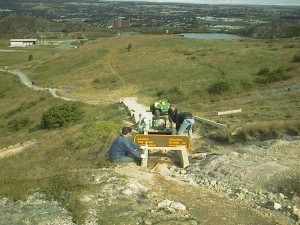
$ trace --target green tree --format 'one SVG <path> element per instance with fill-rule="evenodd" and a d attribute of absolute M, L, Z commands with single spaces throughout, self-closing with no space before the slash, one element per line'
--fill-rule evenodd
<path fill-rule="evenodd" d="M 129 43 L 127 48 L 129 52 L 132 48 L 132 45 L 133 44 Z"/>
<path fill-rule="evenodd" d="M 30 54 L 28 57 L 28 61 L 32 61 L 33 60 L 33 56 Z"/>

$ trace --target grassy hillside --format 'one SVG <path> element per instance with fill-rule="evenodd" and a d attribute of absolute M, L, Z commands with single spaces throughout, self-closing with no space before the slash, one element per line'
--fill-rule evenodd
<path fill-rule="evenodd" d="M 188 110 L 207 116 L 211 116 L 211 110 L 219 111 L 234 107 L 243 108 L 247 111 L 257 110 L 258 103 L 271 109 L 284 106 L 272 104 L 279 96 L 264 96 L 260 103 L 256 102 L 245 101 L 248 95 L 261 95 L 269 90 L 278 88 L 298 81 L 299 63 L 292 62 L 293 56 L 299 54 L 300 43 L 297 39 L 269 41 L 259 40 L 236 40 L 232 41 L 214 40 L 196 40 L 186 39 L 174 36 L 133 36 L 102 39 L 88 43 L 79 49 L 64 50 L 49 60 L 44 60 L 38 56 L 31 64 L 32 66 L 25 71 L 42 86 L 54 86 L 64 89 L 66 94 L 70 97 L 79 98 L 83 100 L 88 98 L 100 104 L 113 102 L 123 96 L 138 96 L 145 105 L 159 97 L 165 97 Z M 266 68 L 275 75 L 278 71 L 279 81 L 269 83 L 255 82 L 259 78 L 258 74 L 260 70 Z M 285 115 L 260 111 L 262 120 L 285 119 Z M 297 119 L 297 106 L 292 104 L 289 108 L 290 118 Z M 281 96 L 283 102 L 288 102 L 284 99 L 300 98 L 292 94 Z M 233 106 L 229 107 L 225 101 L 231 101 Z M 128 44 L 132 44 L 132 48 L 128 51 Z M 279 108 L 275 110 L 287 112 Z M 255 115 L 255 120 L 261 119 Z M 246 98 L 241 101 L 243 94 Z M 236 96 L 240 97 L 234 102 Z M 267 103 L 264 98 L 268 98 Z"/>
<path fill-rule="evenodd" d="M 300 53 L 300 40 L 295 39 L 270 41 L 256 40 L 231 41 L 215 40 L 195 40 L 166 35 L 164 36 L 137 36 L 100 39 L 88 42 L 79 48 L 64 48 L 57 46 L 38 45 L 33 47 L 8 49 L 5 40 L 0 43 L 1 50 L 16 50 L 12 52 L 0 52 L 2 66 L 9 65 L 9 69 L 20 69 L 41 87 L 56 87 L 62 90 L 60 94 L 92 104 L 78 103 L 78 107 L 85 113 L 81 119 L 58 129 L 47 130 L 40 127 L 42 115 L 52 107 L 67 103 L 54 98 L 47 92 L 33 90 L 22 85 L 17 77 L 9 73 L 0 72 L 0 148 L 35 139 L 37 144 L 27 148 L 19 154 L 0 159 L 0 195 L 22 200 L 27 194 L 39 191 L 47 193 L 49 197 L 59 199 L 72 211 L 79 220 L 84 217 L 82 207 L 75 197 L 90 187 L 80 183 L 85 175 L 85 169 L 107 166 L 106 152 L 116 134 L 122 125 L 125 114 L 118 106 L 119 97 L 136 95 L 141 103 L 148 104 L 156 98 L 168 98 L 183 110 L 189 110 L 195 115 L 202 116 L 225 124 L 232 127 L 248 124 L 248 132 L 262 128 L 269 129 L 292 129 L 295 133 L 299 132 L 300 105 L 299 86 L 300 63 L 292 62 L 293 56 Z M 243 108 L 241 114 L 218 117 L 212 115 L 213 111 L 233 110 L 231 109 Z M 256 82 L 258 78 L 280 77 L 278 81 L 269 83 Z M 73 190 L 72 198 L 61 200 L 61 193 L 65 190 Z M 269 73 L 259 75 L 266 67 Z M 33 61 L 28 61 L 28 55 L 33 55 Z M 127 49 L 131 42 L 132 48 Z M 226 132 L 222 131 L 225 137 Z"/>
<path fill-rule="evenodd" d="M 98 28 L 83 22 L 77 21 L 71 21 L 61 22 L 57 23 L 49 20 L 38 18 L 30 16 L 16 15 L 10 15 L 1 20 L 0 21 L 0 30 L 1 32 L 0 37 L 5 38 L 37 38 L 42 39 L 65 38 L 74 38 L 79 39 L 90 38 L 88 39 L 103 37 L 110 37 L 115 35 L 115 31 L 106 29 Z"/>

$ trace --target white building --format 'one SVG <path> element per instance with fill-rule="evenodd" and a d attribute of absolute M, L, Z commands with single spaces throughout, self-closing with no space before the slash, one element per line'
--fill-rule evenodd
<path fill-rule="evenodd" d="M 25 47 L 31 45 L 36 45 L 38 43 L 38 39 L 10 39 L 10 47 Z"/>

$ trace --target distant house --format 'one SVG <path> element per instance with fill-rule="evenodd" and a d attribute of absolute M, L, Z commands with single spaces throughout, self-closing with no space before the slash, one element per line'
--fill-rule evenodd
<path fill-rule="evenodd" d="M 10 39 L 10 47 L 25 47 L 31 45 L 36 45 L 38 43 L 38 39 Z"/>
<path fill-rule="evenodd" d="M 114 27 L 117 28 L 129 28 L 131 26 L 130 19 L 128 19 L 124 17 L 119 17 L 115 19 L 114 22 Z"/>

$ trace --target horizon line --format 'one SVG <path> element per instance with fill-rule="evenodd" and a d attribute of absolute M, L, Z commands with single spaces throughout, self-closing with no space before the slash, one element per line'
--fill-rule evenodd
<path fill-rule="evenodd" d="M 185 1 L 169 1 L 151 0 L 103 0 L 106 1 L 127 2 L 147 2 L 163 4 L 184 4 L 188 4 L 207 5 L 237 5 L 260 6 L 300 6 L 300 3 L 295 3 L 291 4 L 285 3 L 287 4 L 281 3 L 266 4 L 254 3 L 209 3 Z"/>

